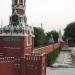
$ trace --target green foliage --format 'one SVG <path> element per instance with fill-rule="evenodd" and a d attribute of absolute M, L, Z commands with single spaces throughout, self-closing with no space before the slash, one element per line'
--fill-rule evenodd
<path fill-rule="evenodd" d="M 68 24 L 64 31 L 65 31 L 64 34 L 64 35 L 66 38 L 69 37 L 75 37 L 75 22 L 71 22 L 73 23 Z"/>
<path fill-rule="evenodd" d="M 35 47 L 43 46 L 45 42 L 45 34 L 43 29 L 39 27 L 34 27 L 34 33 L 35 37 L 34 44 Z"/>
<path fill-rule="evenodd" d="M 34 44 L 35 47 L 40 47 L 45 45 L 45 46 L 49 44 L 49 41 L 51 37 L 52 34 L 53 36 L 54 42 L 57 42 L 58 40 L 58 35 L 59 37 L 58 32 L 54 31 L 48 32 L 47 31 L 46 36 L 43 29 L 39 27 L 34 27 L 34 33 L 35 37 Z"/>
<path fill-rule="evenodd" d="M 69 47 L 75 47 L 75 44 L 71 43 L 70 42 Z"/>
<path fill-rule="evenodd" d="M 68 24 L 64 31 L 64 35 L 65 39 L 68 39 L 68 45 L 72 47 L 75 46 L 75 22 L 71 22 L 73 23 Z"/>
<path fill-rule="evenodd" d="M 55 49 L 53 52 L 52 52 L 47 55 L 47 66 L 50 66 L 54 63 L 60 52 L 60 48 Z"/>
<path fill-rule="evenodd" d="M 51 36 L 52 34 L 53 36 L 54 42 L 57 42 L 58 40 L 59 35 L 57 31 L 56 33 L 55 29 L 54 31 L 48 32 L 46 35 L 47 42 L 48 42 Z"/>

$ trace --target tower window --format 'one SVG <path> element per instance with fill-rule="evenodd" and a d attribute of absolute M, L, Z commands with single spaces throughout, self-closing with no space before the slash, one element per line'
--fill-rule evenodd
<path fill-rule="evenodd" d="M 10 42 L 16 42 L 20 39 L 17 37 L 11 37 L 13 38 L 9 37 L 5 37 L 4 39 L 3 37 L 3 41 Z"/>
<path fill-rule="evenodd" d="M 21 2 L 18 2 L 22 5 L 23 4 L 23 0 L 18 0 Z"/>
<path fill-rule="evenodd" d="M 19 64 L 14 64 L 14 67 L 18 69 L 20 68 L 20 64 L 18 63 Z"/>
<path fill-rule="evenodd" d="M 14 4 L 17 5 L 18 4 L 18 0 L 14 0 Z"/>

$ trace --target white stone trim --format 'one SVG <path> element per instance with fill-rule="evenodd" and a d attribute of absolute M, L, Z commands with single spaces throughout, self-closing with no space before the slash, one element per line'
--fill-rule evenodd
<path fill-rule="evenodd" d="M 26 36 L 26 46 L 28 46 L 28 36 Z"/>
<path fill-rule="evenodd" d="M 32 37 L 30 35 L 30 45 L 32 45 Z"/>
<path fill-rule="evenodd" d="M 6 46 L 2 48 L 13 49 L 22 49 L 18 47 L 9 47 Z"/>
<path fill-rule="evenodd" d="M 18 4 L 19 4 L 19 0 L 18 0 Z"/>
<path fill-rule="evenodd" d="M 26 46 L 31 46 L 32 44 L 32 37 L 30 36 L 26 36 Z M 30 44 L 27 42 L 30 41 Z"/>
<path fill-rule="evenodd" d="M 23 5 L 25 5 L 24 1 L 25 2 L 24 0 L 23 0 Z"/>
<path fill-rule="evenodd" d="M 36 52 L 32 52 L 31 54 L 23 54 L 27 57 L 26 58 L 30 56 L 38 57 L 40 61 L 40 57 L 45 55 L 45 53 L 40 54 Z"/>
<path fill-rule="evenodd" d="M 4 33 L 0 34 L 0 36 L 28 36 L 28 34 L 24 33 L 25 34 L 21 33 L 17 33 L 19 34 L 15 33 L 9 33 L 5 34 L 7 33 Z"/>

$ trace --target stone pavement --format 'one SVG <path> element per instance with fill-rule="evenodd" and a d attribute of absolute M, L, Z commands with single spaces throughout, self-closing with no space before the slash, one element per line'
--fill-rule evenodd
<path fill-rule="evenodd" d="M 56 58 L 56 62 L 51 66 L 56 67 L 73 67 L 71 66 L 72 62 L 71 53 L 67 51 L 61 51 L 57 59 Z"/>
<path fill-rule="evenodd" d="M 53 68 L 47 67 L 47 71 L 46 75 L 75 75 L 75 68 Z"/>
<path fill-rule="evenodd" d="M 68 46 L 66 46 L 62 49 L 65 49 L 61 51 L 58 57 L 53 65 L 52 66 L 54 67 L 47 67 L 47 74 L 45 75 L 65 75 L 63 74 L 68 75 L 75 75 L 75 56 L 74 58 L 71 54 L 71 51 L 67 50 L 69 49 Z M 70 48 L 70 50 L 71 50 L 71 49 Z"/>

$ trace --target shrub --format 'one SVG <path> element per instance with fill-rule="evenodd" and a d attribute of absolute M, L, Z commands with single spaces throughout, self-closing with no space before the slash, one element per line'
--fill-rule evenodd
<path fill-rule="evenodd" d="M 50 66 L 54 63 L 60 52 L 60 48 L 55 49 L 53 52 L 52 52 L 47 55 L 47 66 Z"/>

